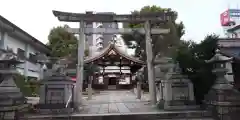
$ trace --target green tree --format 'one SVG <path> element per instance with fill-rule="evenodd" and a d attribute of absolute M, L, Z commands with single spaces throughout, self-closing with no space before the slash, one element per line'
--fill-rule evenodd
<path fill-rule="evenodd" d="M 29 97 L 32 96 L 32 95 L 34 91 L 33 92 L 30 86 L 30 82 L 28 80 L 24 80 L 27 78 L 24 76 L 19 74 L 15 74 L 17 75 L 14 75 L 14 81 L 17 87 L 18 87 L 25 97 Z"/>
<path fill-rule="evenodd" d="M 177 46 L 178 46 L 180 39 L 184 34 L 185 33 L 183 24 L 181 21 L 178 25 L 175 21 L 177 18 L 177 13 L 168 8 L 162 8 L 154 5 L 152 6 L 145 6 L 139 11 L 135 10 L 132 14 L 136 14 L 148 12 L 158 12 L 165 11 L 174 12 L 175 14 L 174 18 L 173 19 L 174 22 L 170 21 L 164 24 L 156 23 L 151 25 L 152 28 L 170 28 L 170 33 L 166 35 L 152 35 L 153 53 L 153 59 L 154 59 L 156 55 L 160 54 L 163 55 L 168 56 L 172 55 L 172 52 L 175 51 L 176 47 Z M 128 47 L 131 48 L 135 49 L 135 56 L 140 57 L 144 60 L 146 59 L 145 44 L 145 35 L 142 35 L 137 32 L 134 32 L 133 35 L 122 35 L 122 37 Z M 129 26 L 127 27 L 134 28 L 143 27 L 143 24 L 139 24 L 132 23 L 123 26 Z"/>
<path fill-rule="evenodd" d="M 77 51 L 77 38 L 72 34 L 66 31 L 65 28 L 66 28 L 70 27 L 66 25 L 62 26 L 54 27 L 53 30 L 52 28 L 48 36 L 48 40 L 49 40 L 47 44 L 51 49 L 51 55 L 54 57 L 63 57 L 71 55 L 73 56 L 76 55 Z"/>
<path fill-rule="evenodd" d="M 85 64 L 84 67 L 84 76 L 86 77 L 84 77 L 87 83 L 88 79 L 89 81 L 89 76 L 94 75 L 95 72 L 99 72 L 100 70 L 98 66 L 94 64 Z"/>
<path fill-rule="evenodd" d="M 139 14 L 149 12 L 158 12 L 165 11 L 174 12 L 176 16 L 173 16 L 173 21 L 167 21 L 169 22 L 163 24 L 161 23 L 157 23 L 151 24 L 151 28 L 165 28 L 170 29 L 170 33 L 165 35 L 151 35 L 152 40 L 153 60 L 154 60 L 157 55 L 160 54 L 163 56 L 168 56 L 173 57 L 171 56 L 175 55 L 176 49 L 178 46 L 181 38 L 184 34 L 185 33 L 184 26 L 182 22 L 178 23 L 174 22 L 177 18 L 177 12 L 173 11 L 169 8 L 162 8 L 158 6 L 154 5 L 152 6 L 145 6 L 139 11 L 136 10 L 131 13 L 134 14 Z M 135 49 L 135 56 L 140 58 L 144 61 L 146 60 L 146 56 L 145 45 L 146 47 L 145 39 L 145 35 L 143 35 L 137 32 L 135 32 L 131 35 L 122 35 L 122 37 L 124 41 L 129 48 Z M 141 24 L 129 23 L 122 26 L 128 26 L 126 27 L 134 28 L 143 27 L 143 24 Z M 147 79 L 147 71 L 145 67 L 144 72 L 144 77 L 146 81 Z"/>
<path fill-rule="evenodd" d="M 209 90 L 213 84 L 215 80 L 215 75 L 212 74 L 212 65 L 210 64 L 206 64 L 204 61 L 210 59 L 215 53 L 216 48 L 217 50 L 217 46 L 218 36 L 213 34 L 214 35 L 209 35 L 205 37 L 205 39 L 198 44 L 195 43 L 191 41 L 183 41 L 181 45 L 179 46 L 176 58 L 176 60 L 180 63 L 180 67 L 184 70 L 182 70 L 183 74 L 187 75 L 194 85 L 194 87 L 195 97 L 198 103 L 202 103 L 201 102 L 204 98 L 204 96 Z"/>

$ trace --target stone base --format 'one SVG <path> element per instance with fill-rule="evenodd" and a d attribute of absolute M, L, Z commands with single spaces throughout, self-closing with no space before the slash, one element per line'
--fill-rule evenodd
<path fill-rule="evenodd" d="M 164 109 L 164 104 L 165 100 L 159 100 L 157 103 L 157 107 L 160 109 Z"/>
<path fill-rule="evenodd" d="M 16 115 L 15 111 L 7 111 L 3 112 L 5 111 L 0 111 L 0 119 L 3 120 L 14 120 L 16 116 Z"/>
<path fill-rule="evenodd" d="M 68 108 L 65 107 L 66 104 L 37 104 L 35 107 L 35 109 L 36 113 L 41 114 L 67 114 L 72 113 L 74 109 L 73 108 L 73 103 L 70 102 Z"/>
<path fill-rule="evenodd" d="M 26 111 L 27 112 L 29 110 L 29 106 L 28 104 L 24 104 L 22 105 L 7 107 L 1 107 L 0 110 L 0 120 L 14 120 L 18 119 L 24 115 Z"/>
<path fill-rule="evenodd" d="M 132 91 L 133 93 L 137 95 L 137 88 L 133 88 Z M 141 91 L 141 95 L 143 95 L 144 91 L 142 89 Z"/>
<path fill-rule="evenodd" d="M 61 109 L 39 109 L 38 108 L 37 113 L 43 115 L 49 114 L 47 115 L 52 114 L 69 114 L 73 113 L 74 109 L 72 108 L 65 108 Z"/>
<path fill-rule="evenodd" d="M 166 101 L 169 103 L 167 104 L 171 106 L 175 106 L 188 105 L 196 105 L 196 102 L 195 101 L 185 100 L 170 100 L 172 101 Z"/>
<path fill-rule="evenodd" d="M 123 119 L 128 120 L 132 119 L 137 120 L 178 120 L 214 120 L 210 117 L 212 116 L 209 112 L 205 111 L 180 111 L 174 112 L 168 111 L 170 112 L 163 112 L 139 113 L 123 113 L 99 114 L 81 114 L 63 115 L 47 115 L 29 116 L 22 119 L 23 120 L 65 120 L 121 120 Z"/>
<path fill-rule="evenodd" d="M 201 107 L 197 105 L 196 106 L 195 101 L 180 100 L 173 100 L 171 101 L 165 101 L 164 104 L 164 110 L 199 110 L 200 108 Z"/>

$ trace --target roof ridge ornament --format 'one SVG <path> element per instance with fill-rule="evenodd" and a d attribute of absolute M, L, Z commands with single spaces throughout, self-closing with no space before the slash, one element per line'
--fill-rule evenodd
<path fill-rule="evenodd" d="M 116 45 L 116 40 L 110 40 L 109 43 L 115 45 Z"/>

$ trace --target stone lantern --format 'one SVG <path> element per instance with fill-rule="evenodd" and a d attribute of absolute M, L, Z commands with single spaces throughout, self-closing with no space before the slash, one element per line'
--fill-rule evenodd
<path fill-rule="evenodd" d="M 210 60 L 206 60 L 206 63 L 213 63 L 214 65 L 214 67 L 212 71 L 216 76 L 216 80 L 213 86 L 208 93 L 205 98 L 206 100 L 207 108 L 212 111 L 212 113 L 215 118 L 215 119 L 224 120 L 237 120 L 239 119 L 240 105 L 240 101 L 239 103 L 240 97 L 240 93 L 236 90 L 234 89 L 233 85 L 231 85 L 229 81 L 225 78 L 225 74 L 226 74 L 228 70 L 226 67 L 226 63 L 227 63 L 233 60 L 233 58 L 231 58 L 224 56 L 221 54 L 219 49 L 217 49 L 215 54 Z"/>
<path fill-rule="evenodd" d="M 156 68 L 154 69 L 160 69 L 160 73 L 156 73 L 154 74 L 159 74 L 162 76 L 158 77 L 161 79 L 155 82 L 158 82 L 158 88 L 159 90 L 158 89 L 159 96 L 158 94 L 159 98 L 158 105 L 160 108 L 163 108 L 165 103 L 165 100 L 168 99 L 168 93 L 170 89 L 169 87 L 168 80 L 169 77 L 168 72 L 171 72 L 173 67 L 173 59 L 168 57 L 159 57 L 159 58 L 155 60 Z"/>
<path fill-rule="evenodd" d="M 28 106 L 26 103 L 26 100 L 22 93 L 21 94 L 20 90 L 15 83 L 14 79 L 14 75 L 19 74 L 17 70 L 16 69 L 16 65 L 23 63 L 20 61 L 19 60 L 16 55 L 15 55 L 10 51 L 1 51 L 0 56 L 0 76 L 1 74 L 0 81 L 0 119 L 3 120 L 7 119 L 8 120 L 12 120 L 19 119 L 20 116 L 18 115 L 22 115 L 24 114 L 20 112 L 24 112 Z"/>
<path fill-rule="evenodd" d="M 190 109 L 194 109 L 198 107 L 195 105 L 194 94 L 193 85 L 187 76 L 181 74 L 181 69 L 178 62 L 177 62 L 168 74 L 169 77 L 168 78 L 167 85 L 168 87 L 167 92 L 168 90 L 166 97 L 165 106 L 164 108 L 169 110 L 173 110 Z"/>
<path fill-rule="evenodd" d="M 48 57 L 44 54 L 38 53 L 37 55 L 36 53 L 35 59 L 38 61 L 36 62 L 40 64 L 40 73 L 39 80 L 42 80 L 44 77 L 45 71 L 46 73 L 47 68 L 46 64 L 50 62 Z"/>
<path fill-rule="evenodd" d="M 233 86 L 229 84 L 228 80 L 225 77 L 225 76 L 228 71 L 228 69 L 226 67 L 226 63 L 233 60 L 233 58 L 231 58 L 224 56 L 221 54 L 219 49 L 218 48 L 215 52 L 215 55 L 209 60 L 204 61 L 207 63 L 213 63 L 214 65 L 212 72 L 216 75 L 217 78 L 215 83 L 213 87 L 213 89 L 232 89 Z"/>
<path fill-rule="evenodd" d="M 65 69 L 67 65 L 69 62 L 69 60 L 65 59 L 59 59 L 53 64 L 52 68 L 47 70 L 47 75 L 46 73 L 41 81 L 40 92 L 40 97 L 39 104 L 36 105 L 36 107 L 39 111 L 38 112 L 42 114 L 57 113 L 55 114 L 69 113 L 73 112 L 73 100 L 74 96 L 73 95 L 74 87 L 74 83 L 75 83 L 71 78 L 66 75 Z"/>

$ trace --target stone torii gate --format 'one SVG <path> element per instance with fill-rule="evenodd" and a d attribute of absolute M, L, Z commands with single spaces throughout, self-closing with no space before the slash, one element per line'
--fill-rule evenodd
<path fill-rule="evenodd" d="M 151 102 L 152 104 L 156 104 L 157 99 L 156 98 L 156 91 L 154 77 L 153 72 L 152 57 L 153 59 L 152 52 L 151 34 L 166 34 L 170 32 L 170 29 L 162 29 L 150 28 L 150 22 L 153 23 L 153 22 L 162 23 L 169 21 L 171 21 L 175 14 L 174 12 L 162 11 L 164 12 L 147 13 L 143 13 L 135 15 L 129 14 L 118 15 L 114 14 L 94 14 L 74 13 L 57 11 L 53 11 L 54 16 L 58 18 L 59 21 L 72 22 L 79 22 L 80 24 L 79 28 L 69 28 L 68 31 L 75 34 L 79 34 L 78 49 L 78 59 L 77 72 L 76 91 L 80 91 L 79 92 L 75 92 L 75 98 L 74 100 L 75 104 L 80 105 L 81 98 L 82 94 L 83 72 L 84 56 L 85 34 L 130 34 L 134 31 L 138 31 L 140 33 L 145 34 L 146 38 L 146 45 L 147 61 L 148 75 L 149 89 L 151 97 Z M 101 22 L 101 23 L 105 22 L 109 23 L 114 22 L 121 22 L 132 23 L 130 22 L 139 23 L 145 23 L 143 28 L 138 28 L 134 29 L 128 28 L 122 28 L 118 29 L 114 28 L 85 28 L 85 22 Z"/>

